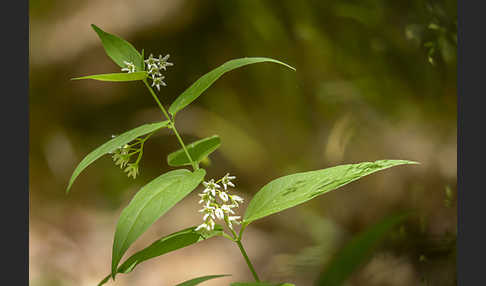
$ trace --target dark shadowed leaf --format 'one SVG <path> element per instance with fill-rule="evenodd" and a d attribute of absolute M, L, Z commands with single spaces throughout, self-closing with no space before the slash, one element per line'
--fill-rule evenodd
<path fill-rule="evenodd" d="M 148 73 L 144 71 L 140 71 L 142 72 L 122 73 L 113 73 L 105 74 L 91 75 L 74 78 L 71 79 L 74 80 L 91 79 L 101 81 L 117 82 L 121 82 L 136 81 L 145 79 L 148 75 Z"/>
<path fill-rule="evenodd" d="M 263 62 L 271 62 L 280 64 L 285 66 L 293 70 L 296 70 L 294 68 L 284 63 L 274 59 L 261 57 L 254 57 L 252 58 L 243 58 L 231 60 L 216 68 L 201 77 L 180 95 L 172 104 L 169 109 L 169 111 L 173 116 L 179 111 L 188 105 L 195 100 L 208 88 L 220 77 L 225 73 L 237 68 L 242 67 L 246 65 Z"/>
<path fill-rule="evenodd" d="M 218 135 L 214 135 L 194 142 L 186 146 L 187 149 L 192 159 L 197 162 L 201 161 L 210 154 L 214 151 L 221 145 L 221 141 Z M 167 161 L 170 166 L 176 166 L 191 165 L 191 164 L 186 154 L 182 148 L 172 153 L 167 156 Z"/>
<path fill-rule="evenodd" d="M 143 59 L 139 52 L 134 48 L 132 44 L 125 40 L 121 38 L 111 34 L 104 31 L 92 23 L 92 27 L 98 35 L 101 40 L 106 53 L 118 66 L 122 67 L 126 67 L 124 61 L 130 62 L 134 64 L 136 68 L 136 71 L 142 71 Z"/>
<path fill-rule="evenodd" d="M 96 160 L 102 156 L 109 153 L 141 136 L 155 131 L 159 129 L 167 126 L 168 121 L 164 121 L 162 122 L 147 124 L 138 127 L 128 131 L 110 140 L 97 148 L 86 156 L 78 165 L 74 171 L 71 177 L 67 188 L 65 193 L 68 193 L 74 181 L 81 172 L 88 166 Z"/>
<path fill-rule="evenodd" d="M 214 231 L 204 233 L 204 234 L 195 231 L 196 227 L 192 227 L 182 230 L 159 239 L 154 242 L 149 246 L 131 256 L 122 263 L 117 269 L 117 273 L 123 273 L 125 274 L 131 272 L 139 264 L 145 261 L 188 246 L 221 234 L 223 229 L 221 225 L 215 225 Z M 102 285 L 108 281 L 112 274 L 108 274 L 98 285 L 98 286 Z"/>
<path fill-rule="evenodd" d="M 156 178 L 143 187 L 133 198 L 127 207 L 122 211 L 116 228 L 113 246 L 112 259 L 112 276 L 115 277 L 120 260 L 130 245 L 158 219 L 199 185 L 206 173 L 204 169 L 199 169 L 193 172 L 185 169 L 180 169 L 168 172 Z"/>
<path fill-rule="evenodd" d="M 403 221 L 410 213 L 402 213 L 397 215 L 387 217 L 356 236 L 339 251 L 323 273 L 319 277 L 315 285 L 322 286 L 337 286 L 342 285 L 351 274 L 370 257 L 375 246 L 377 246 L 391 229 Z"/>
<path fill-rule="evenodd" d="M 232 276 L 228 274 L 223 274 L 225 275 L 214 275 L 204 276 L 192 279 L 181 283 L 176 285 L 177 286 L 192 286 L 197 285 L 208 280 L 218 278 L 228 276 Z"/>
<path fill-rule="evenodd" d="M 415 162 L 402 160 L 380 160 L 373 162 L 364 162 L 356 164 L 350 164 L 337 166 L 321 170 L 293 174 L 276 179 L 264 186 L 253 198 L 250 202 L 246 210 L 244 217 L 244 224 L 248 224 L 253 221 L 298 205 L 312 199 L 317 196 L 321 195 L 345 185 L 358 179 L 381 170 L 404 164 L 419 164 Z"/>

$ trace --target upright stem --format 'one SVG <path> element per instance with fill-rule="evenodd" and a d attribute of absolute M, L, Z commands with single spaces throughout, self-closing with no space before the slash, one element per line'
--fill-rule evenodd
<path fill-rule="evenodd" d="M 152 96 L 156 102 L 166 118 L 170 123 L 169 125 L 170 127 L 174 132 L 176 136 L 186 155 L 191 163 L 193 170 L 195 170 L 199 169 L 199 165 L 195 163 L 191 157 L 184 143 L 175 126 L 175 124 L 174 120 L 170 117 L 165 109 L 159 100 L 157 96 L 153 90 L 148 83 L 146 79 L 142 80 L 150 92 Z"/>
<path fill-rule="evenodd" d="M 251 271 L 256 282 L 260 282 L 260 280 L 250 260 L 249 259 L 247 254 L 240 240 L 236 240 L 235 242 L 236 242 L 248 266 Z"/>

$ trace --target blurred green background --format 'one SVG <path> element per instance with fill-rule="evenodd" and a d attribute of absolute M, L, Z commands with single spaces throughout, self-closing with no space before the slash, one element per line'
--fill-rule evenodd
<path fill-rule="evenodd" d="M 397 167 L 368 177 L 295 208 L 256 222 L 248 228 L 243 243 L 263 280 L 292 282 L 298 285 L 314 285 L 349 241 L 382 219 L 403 210 L 414 210 L 413 215 L 384 236 L 372 253 L 346 280 L 345 285 L 456 285 L 455 255 L 456 213 L 457 28 L 456 1 L 424 1 L 420 0 L 270 1 L 106 0 L 92 1 L 30 0 L 30 210 L 29 277 L 31 285 L 95 285 L 109 272 L 113 234 L 119 214 L 139 188 L 158 175 L 169 170 L 165 156 L 179 147 L 175 138 L 163 130 L 147 142 L 138 179 L 130 179 L 106 156 L 89 167 L 75 182 L 69 196 L 63 194 L 71 173 L 85 155 L 111 137 L 142 124 L 161 120 L 161 115 L 150 95 L 141 83 L 114 83 L 68 80 L 81 75 L 119 72 L 119 68 L 107 57 L 90 23 L 126 39 L 146 54 L 171 54 L 170 61 L 176 64 L 165 73 L 167 85 L 160 93 L 161 101 L 167 106 L 197 78 L 228 60 L 248 56 L 265 56 L 281 60 L 295 67 L 296 73 L 275 64 L 251 65 L 223 76 L 193 104 L 178 114 L 178 128 L 187 143 L 216 133 L 221 136 L 223 146 L 209 157 L 208 178 L 222 176 L 227 172 L 236 175 L 237 192 L 248 201 L 266 182 L 290 173 L 320 169 L 340 164 L 383 159 L 405 159 L 419 161 L 422 165 Z M 230 273 L 232 277 L 208 281 L 206 285 L 228 285 L 230 281 L 252 281 L 251 275 L 236 247 L 222 238 L 215 238 L 142 264 L 131 274 L 121 275 L 113 285 L 173 285 L 197 276 Z M 131 247 L 129 254 L 142 248 L 160 236 L 201 223 L 195 191 L 158 221 Z"/>

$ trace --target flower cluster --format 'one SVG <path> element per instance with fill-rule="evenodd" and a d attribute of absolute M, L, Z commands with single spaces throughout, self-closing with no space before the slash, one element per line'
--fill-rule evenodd
<path fill-rule="evenodd" d="M 143 153 L 143 143 L 148 139 L 148 135 L 147 137 L 143 139 L 139 138 L 135 139 L 135 142 L 131 144 L 126 144 L 118 148 L 112 152 L 112 158 L 115 163 L 115 165 L 119 165 L 121 169 L 125 169 L 124 171 L 126 172 L 128 177 L 132 176 L 134 180 L 139 173 L 139 167 L 138 165 Z M 130 158 L 135 155 L 138 154 L 137 158 L 135 162 L 130 163 Z M 115 138 L 115 135 L 111 136 Z"/>
<path fill-rule="evenodd" d="M 167 55 L 163 57 L 159 54 L 159 58 L 154 58 L 152 54 L 150 54 L 150 56 L 144 61 L 146 64 L 146 69 L 151 77 L 152 81 L 152 86 L 155 86 L 160 92 L 160 86 L 166 86 L 166 84 L 163 80 L 165 77 L 161 75 L 161 70 L 167 71 L 166 70 L 166 68 L 173 65 L 174 64 L 167 61 L 171 55 Z"/>
<path fill-rule="evenodd" d="M 158 58 L 154 58 L 151 53 L 150 56 L 143 62 L 146 64 L 146 68 L 145 68 L 148 72 L 152 81 L 152 87 L 155 86 L 160 92 L 160 86 L 166 86 L 166 83 L 162 80 L 166 77 L 161 75 L 161 70 L 166 71 L 167 67 L 175 65 L 168 61 L 170 54 L 163 57 L 160 54 Z M 124 61 L 125 67 L 120 70 L 125 71 L 131 73 L 136 71 L 135 65 L 131 62 Z"/>
<path fill-rule="evenodd" d="M 214 229 L 216 219 L 224 220 L 227 225 L 233 230 L 233 223 L 239 224 L 240 216 L 232 216 L 234 213 L 233 208 L 237 208 L 241 202 L 243 204 L 243 199 L 236 195 L 229 194 L 228 190 L 228 186 L 235 187 L 234 183 L 230 181 L 235 179 L 235 176 L 230 176 L 228 172 L 223 178 L 215 182 L 213 178 L 208 182 L 202 182 L 205 188 L 199 196 L 201 197 L 200 204 L 203 204 L 203 208 L 199 212 L 204 213 L 203 220 L 204 222 L 195 229 L 198 230 L 203 229 L 209 231 Z M 223 190 L 221 187 L 218 183 L 223 184 Z"/>

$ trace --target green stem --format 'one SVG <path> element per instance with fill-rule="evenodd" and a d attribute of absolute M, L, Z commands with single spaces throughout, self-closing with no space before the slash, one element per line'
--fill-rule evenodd
<path fill-rule="evenodd" d="M 182 139 L 177 131 L 176 126 L 175 128 L 175 123 L 171 121 L 172 122 L 172 126 L 173 130 L 181 145 L 190 161 L 194 170 L 200 169 L 199 168 L 198 164 L 195 164 L 197 163 L 193 161 L 185 145 L 182 140 Z"/>
<path fill-rule="evenodd" d="M 235 242 L 236 242 L 248 266 L 251 271 L 256 282 L 260 282 L 260 280 L 251 262 L 248 257 L 244 248 L 240 240 L 236 240 Z"/>
<path fill-rule="evenodd" d="M 170 117 L 165 109 L 159 100 L 157 96 L 153 90 L 148 83 L 146 79 L 143 80 L 143 81 L 145 85 L 158 105 L 160 109 L 163 113 L 166 118 L 170 123 L 169 122 L 169 127 L 173 130 L 179 142 L 190 161 L 193 168 L 193 170 L 195 170 L 199 169 L 199 165 L 195 163 L 191 157 L 184 143 L 175 126 L 175 124 L 174 120 Z"/>
<path fill-rule="evenodd" d="M 260 282 L 259 278 L 243 246 L 241 242 L 241 239 L 243 231 L 246 226 L 245 223 L 242 227 L 238 236 L 231 226 L 230 228 L 229 226 L 228 219 L 229 218 L 225 217 L 225 221 L 232 234 L 234 237 L 232 240 L 237 244 L 248 266 L 251 271 L 256 282 Z"/>

